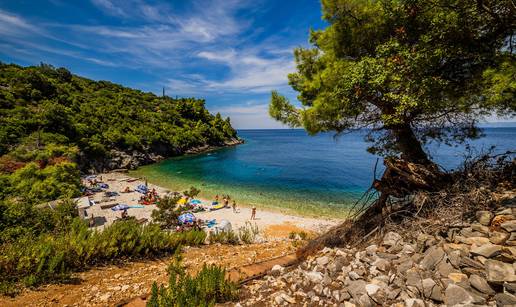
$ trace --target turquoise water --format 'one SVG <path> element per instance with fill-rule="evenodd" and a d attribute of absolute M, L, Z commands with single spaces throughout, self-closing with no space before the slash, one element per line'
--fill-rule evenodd
<path fill-rule="evenodd" d="M 229 194 L 240 204 L 261 206 L 310 215 L 320 215 L 340 217 L 345 216 L 347 208 L 370 186 L 377 157 L 366 152 L 367 144 L 363 140 L 364 132 L 358 132 L 334 138 L 332 132 L 309 137 L 303 130 L 241 130 L 238 135 L 245 140 L 246 144 L 198 155 L 172 158 L 156 164 L 142 167 L 135 171 L 134 175 L 145 176 L 151 182 L 165 186 L 171 189 L 181 191 L 191 186 L 200 187 L 202 196 L 212 198 L 217 194 Z M 472 142 L 472 147 L 478 152 L 496 144 L 498 151 L 514 150 L 516 146 L 516 128 L 485 128 L 486 137 Z M 464 147 L 434 146 L 429 147 L 429 152 L 437 162 L 447 169 L 455 168 L 459 165 L 464 153 Z M 381 159 L 377 173 L 381 176 Z"/>

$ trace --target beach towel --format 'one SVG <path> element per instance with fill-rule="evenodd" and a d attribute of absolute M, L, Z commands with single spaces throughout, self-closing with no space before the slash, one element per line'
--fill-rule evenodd
<path fill-rule="evenodd" d="M 194 199 L 189 202 L 192 204 L 196 204 L 194 205 L 202 204 L 202 202 L 201 201 L 197 199 Z"/>
<path fill-rule="evenodd" d="M 133 205 L 129 206 L 129 208 L 145 208 L 145 206 L 141 205 Z"/>

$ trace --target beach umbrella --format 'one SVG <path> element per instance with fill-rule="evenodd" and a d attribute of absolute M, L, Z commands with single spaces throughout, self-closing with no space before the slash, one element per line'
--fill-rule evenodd
<path fill-rule="evenodd" d="M 128 205 L 124 204 L 120 204 L 118 205 L 117 205 L 111 208 L 114 211 L 120 211 L 125 210 L 131 208 Z"/>
<path fill-rule="evenodd" d="M 202 204 L 202 202 L 201 201 L 197 199 L 194 199 L 189 202 L 192 204 L 197 204 L 195 205 Z"/>
<path fill-rule="evenodd" d="M 192 223 L 196 221 L 196 217 L 191 213 L 187 213 L 180 215 L 178 218 L 179 223 L 182 224 L 188 223 Z"/>

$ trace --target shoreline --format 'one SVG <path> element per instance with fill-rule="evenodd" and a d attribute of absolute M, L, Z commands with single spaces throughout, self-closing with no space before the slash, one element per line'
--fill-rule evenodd
<path fill-rule="evenodd" d="M 250 222 L 252 225 L 256 224 L 261 232 L 271 237 L 288 237 L 290 232 L 298 232 L 303 231 L 313 233 L 321 233 L 330 228 L 342 222 L 342 219 L 334 219 L 323 217 L 316 218 L 290 214 L 266 208 L 257 207 L 256 220 L 250 220 L 251 212 L 251 208 L 240 204 L 237 198 L 237 213 L 233 212 L 232 208 L 224 208 L 212 211 L 204 211 L 193 214 L 203 220 L 210 220 L 215 219 L 218 223 L 223 219 L 227 220 L 231 223 L 233 230 L 237 230 Z M 121 212 L 108 209 L 101 209 L 101 206 L 117 203 L 132 206 L 138 205 L 138 199 L 142 195 L 136 192 L 126 193 L 119 193 L 127 187 L 133 190 L 140 184 L 145 184 L 144 178 L 138 178 L 128 173 L 118 172 L 97 173 L 97 178 L 102 177 L 102 181 L 109 185 L 108 191 L 118 192 L 117 196 L 112 197 L 107 200 L 103 192 L 96 193 L 89 198 L 96 204 L 86 209 L 88 214 L 91 214 L 100 221 L 94 228 L 101 229 L 105 227 L 121 216 Z M 142 208 L 131 208 L 127 211 L 129 216 L 133 216 L 137 219 L 146 219 L 151 222 L 151 215 L 153 210 L 157 208 L 155 205 L 147 205 Z M 164 187 L 148 182 L 149 189 L 155 189 L 159 195 L 163 196 L 170 192 L 182 192 L 182 190 L 175 190 Z M 209 200 L 205 197 L 195 197 L 205 204 L 211 204 L 211 200 Z"/>

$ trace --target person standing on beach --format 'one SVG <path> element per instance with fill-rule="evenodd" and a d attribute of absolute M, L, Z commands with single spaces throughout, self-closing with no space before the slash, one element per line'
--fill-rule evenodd
<path fill-rule="evenodd" d="M 232 202 L 232 208 L 234 213 L 238 212 L 236 210 L 236 202 L 234 199 Z"/>
<path fill-rule="evenodd" d="M 256 218 L 256 208 L 254 205 L 252 208 L 251 220 L 255 220 Z"/>

